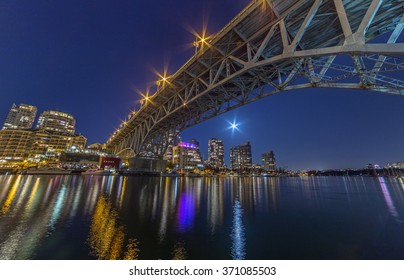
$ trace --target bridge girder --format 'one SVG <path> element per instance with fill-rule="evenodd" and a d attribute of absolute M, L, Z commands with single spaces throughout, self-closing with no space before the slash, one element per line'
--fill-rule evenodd
<path fill-rule="evenodd" d="M 334 88 L 357 89 L 404 95 L 404 82 L 402 73 L 404 69 L 404 44 L 398 42 L 404 27 L 404 5 L 396 0 L 359 0 L 353 1 L 343 0 L 269 1 L 254 1 L 248 6 L 220 32 L 201 48 L 187 63 L 165 82 L 143 107 L 106 143 L 115 153 L 130 148 L 138 155 L 148 156 L 153 155 L 162 156 L 167 146 L 168 131 L 176 129 L 181 131 L 196 124 L 246 104 L 279 92 L 307 88 Z M 262 3 L 270 3 L 269 7 Z"/>

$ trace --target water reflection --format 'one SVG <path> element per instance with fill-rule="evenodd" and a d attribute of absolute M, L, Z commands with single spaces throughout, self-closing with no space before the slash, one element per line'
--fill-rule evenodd
<path fill-rule="evenodd" d="M 55 204 L 52 210 L 52 212 L 49 224 L 49 228 L 50 230 L 54 230 L 54 227 L 63 209 L 64 201 L 65 203 L 66 190 L 66 186 L 62 185 L 61 189 L 59 190 L 57 195 Z"/>
<path fill-rule="evenodd" d="M 233 260 L 241 260 L 245 259 L 246 252 L 245 249 L 245 235 L 243 221 L 242 223 L 243 210 L 239 201 L 236 200 L 234 204 L 233 211 L 233 224 L 231 236 L 232 241 L 231 254 Z"/>
<path fill-rule="evenodd" d="M 187 259 L 187 251 L 186 251 L 184 242 L 178 242 L 174 245 L 174 249 L 172 253 L 172 259 L 175 260 L 183 260 Z"/>
<path fill-rule="evenodd" d="M 383 196 L 386 202 L 386 204 L 389 210 L 389 213 L 399 222 L 401 222 L 401 220 L 397 211 L 394 205 L 394 203 L 391 197 L 388 189 L 386 185 L 385 181 L 383 177 L 378 177 L 378 180 L 380 184 L 380 186 L 382 190 Z"/>
<path fill-rule="evenodd" d="M 206 185 L 207 187 L 207 219 L 210 224 L 211 235 L 215 234 L 218 227 L 223 224 L 223 220 L 224 210 L 223 206 L 224 204 L 223 184 L 223 180 L 215 178 L 207 178 L 208 181 Z"/>
<path fill-rule="evenodd" d="M 14 184 L 11 188 L 9 195 L 3 206 L 5 216 L 0 221 L 5 222 L 6 227 L 3 227 L 2 236 L 0 247 L 0 259 L 25 259 L 30 258 L 32 254 L 39 245 L 42 239 L 47 233 L 50 227 L 52 227 L 56 218 L 55 213 L 50 215 L 52 208 L 41 209 L 41 197 L 44 195 L 40 178 L 35 179 L 31 176 L 26 177 L 18 176 Z M 19 193 L 18 198 L 14 199 L 16 187 L 22 189 Z M 25 207 L 21 213 L 20 210 L 25 203 Z M 54 201 L 45 201 L 52 205 Z M 40 210 L 42 215 L 37 215 Z M 35 182 L 32 187 L 33 180 Z"/>
<path fill-rule="evenodd" d="M 33 258 L 78 259 L 210 259 L 279 258 L 283 254 L 288 258 L 287 251 L 302 250 L 306 245 L 313 249 L 319 242 L 322 254 L 338 258 L 334 246 L 344 246 L 348 229 L 353 243 L 359 244 L 364 240 L 371 240 L 385 230 L 381 225 L 392 224 L 396 226 L 385 234 L 384 244 L 404 249 L 404 243 L 390 235 L 404 236 L 404 229 L 400 219 L 404 213 L 404 182 L 402 178 L 340 177 L 274 178 L 184 178 L 88 176 L 9 176 L 0 176 L 0 259 L 29 259 Z M 291 254 L 295 258 L 303 257 Z M 321 254 L 314 257 L 322 258 Z M 340 226 L 336 227 L 336 220 Z"/>
<path fill-rule="evenodd" d="M 136 239 L 130 238 L 132 239 L 129 239 L 126 247 L 126 251 L 124 254 L 123 260 L 135 260 L 139 259 L 139 254 L 140 250 L 139 247 L 139 243 Z"/>
<path fill-rule="evenodd" d="M 126 259 L 137 259 L 139 254 L 138 243 L 137 239 L 130 239 L 125 247 L 125 239 L 126 235 L 124 226 L 119 224 L 118 213 L 104 196 L 100 196 L 97 203 L 92 220 L 89 237 L 88 241 L 91 249 L 91 253 L 99 259 L 107 260 Z M 109 189 L 107 188 L 107 194 Z"/>
<path fill-rule="evenodd" d="M 187 193 L 182 193 L 179 199 L 177 215 L 177 220 L 179 232 L 183 233 L 184 232 L 190 229 L 192 229 L 195 216 L 195 196 L 191 193 L 193 192 L 185 192 Z"/>
<path fill-rule="evenodd" d="M 22 175 L 19 175 L 16 180 L 12 187 L 9 191 L 7 195 L 7 197 L 1 209 L 1 214 L 7 214 L 9 210 L 11 205 L 14 200 L 18 190 L 19 189 L 21 185 L 20 185 L 22 177 Z"/>

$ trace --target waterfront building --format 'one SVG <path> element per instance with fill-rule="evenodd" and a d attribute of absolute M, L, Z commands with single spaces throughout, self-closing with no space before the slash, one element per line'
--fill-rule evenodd
<path fill-rule="evenodd" d="M 34 134 L 33 130 L 23 130 L 8 129 L 0 131 L 0 166 L 11 166 L 22 163 L 27 157 L 29 153 L 33 138 Z"/>
<path fill-rule="evenodd" d="M 191 144 L 195 145 L 197 152 L 202 163 L 203 160 L 203 157 L 200 150 L 200 145 L 199 141 L 198 141 L 195 139 L 191 139 L 190 142 Z"/>
<path fill-rule="evenodd" d="M 387 174 L 391 176 L 403 176 L 404 172 L 404 162 L 398 162 L 394 163 L 390 163 L 385 165 L 384 168 L 385 169 Z"/>
<path fill-rule="evenodd" d="M 276 167 L 276 162 L 275 155 L 273 151 L 268 151 L 270 152 L 263 153 L 262 156 L 262 166 L 265 171 L 275 171 Z"/>
<path fill-rule="evenodd" d="M 62 167 L 70 169 L 95 168 L 98 168 L 100 161 L 100 156 L 98 153 L 94 152 L 90 153 L 87 149 L 85 152 L 62 152 L 59 158 L 59 161 Z"/>
<path fill-rule="evenodd" d="M 64 112 L 52 110 L 44 111 L 40 116 L 38 120 L 37 127 L 35 128 L 39 129 L 56 132 L 74 134 L 75 132 L 75 126 L 76 122 L 73 116 Z"/>
<path fill-rule="evenodd" d="M 42 164 L 57 163 L 62 152 L 79 152 L 85 149 L 87 140 L 84 136 L 75 134 L 75 119 L 71 115 L 58 111 L 45 111 L 40 116 L 37 125 L 37 129 L 32 129 L 36 114 L 37 108 L 33 106 L 23 104 L 18 106 L 14 104 L 10 111 L 0 136 L 0 165 L 5 166 L 17 165 L 22 166 L 22 163 L 32 164 Z M 17 129 L 14 127 L 20 127 L 25 129 Z"/>
<path fill-rule="evenodd" d="M 172 162 L 175 168 L 179 170 L 186 171 L 191 171 L 199 168 L 203 168 L 202 161 L 198 149 L 196 145 L 191 143 L 182 142 L 178 145 L 173 147 L 173 155 Z"/>
<path fill-rule="evenodd" d="M 388 169 L 404 169 L 404 162 L 397 162 L 395 163 L 389 163 L 385 165 L 385 168 Z"/>
<path fill-rule="evenodd" d="M 100 157 L 100 162 L 99 164 L 101 169 L 106 170 L 113 170 L 111 169 L 117 170 L 120 168 L 121 160 L 120 158 L 116 157 L 106 156 L 102 156 L 104 157 Z"/>
<path fill-rule="evenodd" d="M 48 160 L 52 160 L 56 161 L 63 152 L 71 150 L 83 150 L 86 146 L 87 139 L 83 135 L 78 135 L 58 132 L 46 130 L 36 130 L 34 136 L 30 150 L 29 156 L 29 160 L 33 162 L 39 162 L 44 159 Z"/>
<path fill-rule="evenodd" d="M 35 120 L 37 112 L 37 107 L 29 105 L 23 104 L 18 105 L 20 106 L 13 104 L 11 108 L 5 121 L 2 129 L 31 129 Z"/>
<path fill-rule="evenodd" d="M 30 163 L 51 162 L 57 162 L 61 153 L 70 150 L 81 150 L 85 148 L 87 139 L 83 135 L 65 134 L 56 132 L 41 130 L 23 130 L 7 129 L 0 131 L 0 165 L 5 166 L 14 165 L 18 165 L 24 162 Z"/>
<path fill-rule="evenodd" d="M 251 146 L 250 142 L 246 142 L 246 143 L 239 146 L 233 147 L 230 150 L 230 168 L 237 171 L 241 173 L 250 170 L 252 165 L 252 157 Z"/>
<path fill-rule="evenodd" d="M 218 168 L 222 168 L 224 165 L 224 145 L 222 140 L 214 138 L 213 138 L 209 140 L 208 145 L 208 161 L 211 167 Z"/>

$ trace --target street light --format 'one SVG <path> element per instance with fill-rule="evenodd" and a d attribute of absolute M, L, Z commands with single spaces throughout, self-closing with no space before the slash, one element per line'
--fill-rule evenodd
<path fill-rule="evenodd" d="M 202 49 L 204 45 L 204 44 L 208 44 L 207 41 L 208 38 L 204 38 L 206 37 L 203 35 L 201 36 L 197 35 L 195 40 L 193 44 L 195 47 L 195 53 L 196 55 L 199 49 L 199 47 L 200 45 Z"/>

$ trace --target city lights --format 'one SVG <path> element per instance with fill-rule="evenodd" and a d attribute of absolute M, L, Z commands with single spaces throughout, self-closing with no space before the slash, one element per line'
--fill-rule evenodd
<path fill-rule="evenodd" d="M 389 279 L 401 275 L 404 256 L 404 132 L 404 6 L 403 1 L 360 0 L 300 1 L 251 0 L 247 1 L 141 1 L 117 1 L 112 5 L 74 1 L 57 1 L 47 4 L 4 5 L 7 16 L 1 19 L 1 109 L 5 110 L 0 129 L 0 269 L 3 278 L 30 278 L 53 279 L 61 274 L 65 277 L 107 279 L 129 276 L 161 280 L 169 278 L 251 279 L 278 278 L 289 280 L 300 277 L 318 280 L 330 277 Z M 11 103 L 10 96 L 17 101 L 38 102 L 37 106 Z M 76 268 L 69 260 L 90 260 Z M 113 260 L 141 260 L 116 264 Z M 196 29 L 185 34 L 188 23 Z M 213 20 L 207 30 L 208 17 Z M 15 260 L 28 260 L 23 265 Z"/>

